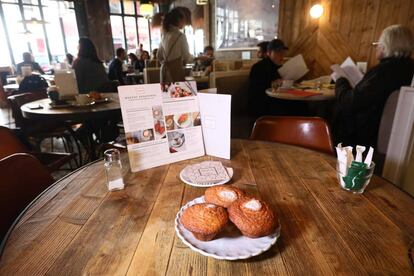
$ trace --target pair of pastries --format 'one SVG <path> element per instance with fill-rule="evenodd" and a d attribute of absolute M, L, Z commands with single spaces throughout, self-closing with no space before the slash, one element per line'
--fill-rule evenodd
<path fill-rule="evenodd" d="M 185 210 L 181 218 L 181 222 L 186 229 L 193 233 L 196 238 L 203 241 L 208 241 L 213 239 L 218 233 L 222 231 L 230 219 L 242 233 L 244 235 L 251 238 L 256 238 L 268 235 L 274 232 L 277 226 L 277 219 L 269 206 L 264 202 L 247 195 L 241 190 L 235 187 L 229 186 L 216 186 L 208 188 L 205 192 L 205 203 L 192 205 Z"/>

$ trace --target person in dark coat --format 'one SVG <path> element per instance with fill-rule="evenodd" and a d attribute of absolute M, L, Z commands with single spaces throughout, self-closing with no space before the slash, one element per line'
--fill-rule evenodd
<path fill-rule="evenodd" d="M 117 48 L 119 49 L 116 49 L 116 56 L 111 62 L 109 66 L 108 78 L 111 80 L 117 80 L 122 85 L 126 84 L 125 83 L 124 77 L 126 76 L 126 71 L 124 71 L 123 66 L 125 59 L 126 61 L 127 55 L 125 49 L 121 48 Z"/>
<path fill-rule="evenodd" d="M 379 127 L 383 110 L 386 102 L 391 93 L 400 89 L 401 86 L 410 85 L 414 72 L 414 61 L 410 58 L 414 45 L 414 36 L 409 28 L 399 25 L 392 25 L 383 30 L 378 43 L 373 43 L 377 46 L 376 53 L 379 64 L 373 67 L 353 89 L 348 80 L 344 77 L 338 78 L 335 85 L 336 103 L 336 107 L 335 116 L 333 124 L 333 131 L 335 138 L 335 142 L 342 142 L 346 145 L 360 145 L 376 147 Z"/>
<path fill-rule="evenodd" d="M 79 40 L 78 53 L 77 58 L 73 61 L 72 65 L 72 69 L 75 70 L 76 78 L 78 86 L 79 93 L 86 94 L 92 91 L 104 92 L 106 87 L 110 87 L 109 80 L 106 73 L 103 63 L 99 58 L 97 54 L 96 48 L 94 44 L 89 38 L 85 37 L 81 37 Z M 113 91 L 117 91 L 111 89 Z"/>
<path fill-rule="evenodd" d="M 249 107 L 251 115 L 261 116 L 267 114 L 272 104 L 276 101 L 266 95 L 265 90 L 272 86 L 272 82 L 281 78 L 277 70 L 282 66 L 284 58 L 288 49 L 282 40 L 278 39 L 270 41 L 267 48 L 267 56 L 252 66 L 249 77 Z"/>

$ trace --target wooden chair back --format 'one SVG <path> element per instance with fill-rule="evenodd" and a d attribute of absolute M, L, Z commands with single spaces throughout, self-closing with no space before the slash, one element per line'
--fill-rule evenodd
<path fill-rule="evenodd" d="M 228 94 L 232 95 L 232 116 L 236 116 L 246 112 L 248 103 L 248 91 L 249 75 L 249 71 L 229 71 L 225 72 L 212 72 L 210 75 L 210 88 L 217 88 L 217 94 Z"/>
<path fill-rule="evenodd" d="M 259 140 L 283 143 L 302 147 L 330 154 L 334 154 L 330 130 L 328 124 L 324 119 L 317 117 L 299 117 L 277 116 L 265 116 L 256 120 L 250 138 L 254 140 Z"/>
<path fill-rule="evenodd" d="M 390 138 L 396 110 L 397 107 L 400 90 L 395 90 L 397 91 L 392 92 L 388 98 L 384 107 L 380 123 L 378 135 L 377 146 L 377 153 L 385 155 L 387 151 Z"/>
<path fill-rule="evenodd" d="M 16 95 L 9 96 L 8 98 L 10 106 L 12 111 L 12 115 L 15 121 L 15 125 L 18 127 L 24 127 L 26 123 L 27 125 L 27 120 L 24 118 L 21 110 L 21 106 L 27 103 L 35 101 L 41 99 L 47 98 L 47 94 L 42 92 L 30 92 L 28 93 L 24 93 Z"/>
<path fill-rule="evenodd" d="M 12 131 L 6 127 L 0 126 L 0 159 L 1 159 L 16 153 L 27 153 L 28 149 L 24 146 Z"/>
<path fill-rule="evenodd" d="M 22 153 L 17 153 L 0 160 L 0 174 L 2 178 L 0 188 L 0 215 L 2 223 L 0 225 L 0 241 L 3 240 L 3 244 L 6 239 L 8 231 L 23 210 L 40 194 L 54 182 L 52 177 L 45 167 L 34 157 L 28 154 Z"/>
<path fill-rule="evenodd" d="M 153 68 L 144 68 L 143 72 L 144 74 L 144 82 L 145 84 L 156 83 L 160 83 L 160 69 L 159 67 L 155 68 L 155 67 Z"/>

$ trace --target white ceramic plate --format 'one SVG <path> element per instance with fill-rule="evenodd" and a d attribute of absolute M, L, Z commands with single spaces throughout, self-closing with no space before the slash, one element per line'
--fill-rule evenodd
<path fill-rule="evenodd" d="M 260 254 L 271 248 L 271 246 L 275 244 L 280 234 L 280 227 L 271 235 L 259 238 L 253 239 L 243 236 L 240 232 L 234 225 L 229 223 L 226 227 L 214 240 L 206 242 L 200 241 L 195 238 L 192 233 L 185 229 L 180 222 L 180 218 L 184 210 L 190 206 L 199 203 L 204 203 L 204 195 L 189 202 L 181 208 L 176 217 L 175 222 L 175 226 L 176 232 L 181 241 L 195 251 L 203 255 L 219 259 L 231 260 L 246 259 Z"/>
<path fill-rule="evenodd" d="M 183 176 L 183 172 L 185 168 L 180 172 L 180 179 L 186 184 L 196 187 L 209 187 L 226 184 L 227 183 L 232 179 L 234 173 L 233 169 L 229 167 L 225 167 L 229 176 L 229 178 L 230 179 L 219 182 L 213 183 L 199 184 L 193 183 L 188 179 Z"/>

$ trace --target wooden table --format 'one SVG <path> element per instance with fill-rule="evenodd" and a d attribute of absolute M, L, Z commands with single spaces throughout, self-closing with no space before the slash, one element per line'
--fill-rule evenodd
<path fill-rule="evenodd" d="M 339 188 L 335 172 L 335 160 L 330 156 L 287 145 L 241 140 L 233 140 L 232 145 L 232 161 L 222 161 L 235 169 L 234 184 L 252 194 L 260 197 L 270 203 L 277 212 L 281 223 L 281 237 L 269 251 L 251 259 L 236 261 L 222 261 L 206 257 L 193 251 L 183 244 L 175 234 L 174 219 L 180 207 L 187 202 L 203 194 L 204 189 L 192 187 L 182 184 L 176 176 L 187 164 L 211 158 L 205 157 L 156 168 L 133 174 L 128 172 L 128 162 L 124 159 L 126 190 L 107 193 L 102 160 L 90 165 L 59 181 L 30 206 L 13 231 L 7 243 L 0 265 L 0 275 L 34 275 L 46 273 L 50 275 L 165 275 L 287 275 L 328 275 L 342 274 L 351 275 L 376 274 L 409 275 L 413 273 L 408 254 L 414 238 L 414 199 L 394 186 L 379 177 L 374 177 L 363 195 L 356 195 Z"/>
<path fill-rule="evenodd" d="M 286 100 L 297 101 L 325 101 L 334 100 L 335 98 L 335 93 L 334 89 L 322 89 L 317 92 L 323 93 L 321 94 L 323 95 L 318 95 L 307 97 L 297 96 L 287 93 L 282 90 L 279 92 L 273 92 L 272 88 L 268 88 L 270 89 L 266 89 L 266 93 L 269 97 Z"/>
<path fill-rule="evenodd" d="M 29 119 L 45 121 L 45 120 L 52 121 L 79 121 L 99 119 L 100 118 L 117 116 L 121 114 L 118 93 L 101 93 L 105 97 L 109 97 L 111 100 L 107 103 L 101 103 L 90 106 L 82 107 L 53 108 L 50 105 L 51 100 L 47 99 L 43 99 L 26 104 L 21 107 L 22 112 L 24 117 Z M 43 107 L 40 109 L 30 109 L 31 106 L 36 106 L 37 104 Z"/>

